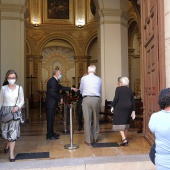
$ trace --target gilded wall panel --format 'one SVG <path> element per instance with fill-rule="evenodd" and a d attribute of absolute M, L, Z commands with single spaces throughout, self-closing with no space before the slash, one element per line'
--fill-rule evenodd
<path fill-rule="evenodd" d="M 86 24 L 85 14 L 86 8 L 85 4 L 85 0 L 76 0 L 75 3 L 75 22 L 77 26 L 82 26 Z"/>
<path fill-rule="evenodd" d="M 45 32 L 40 30 L 31 30 L 27 31 L 28 36 L 32 39 L 35 45 L 36 45 L 40 42 L 39 41 L 43 39 L 45 35 Z"/>
<path fill-rule="evenodd" d="M 41 6 L 42 0 L 29 0 L 29 4 L 30 18 L 30 22 L 33 24 L 41 24 L 42 19 L 41 12 Z"/>

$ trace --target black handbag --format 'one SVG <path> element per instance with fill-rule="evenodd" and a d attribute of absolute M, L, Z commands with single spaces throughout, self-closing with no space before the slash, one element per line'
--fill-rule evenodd
<path fill-rule="evenodd" d="M 155 141 L 151 148 L 149 154 L 150 159 L 155 166 L 155 157 L 156 149 L 155 151 L 156 146 Z"/>
<path fill-rule="evenodd" d="M 14 113 L 11 112 L 13 111 L 8 112 L 10 111 L 6 111 L 6 109 L 2 110 L 1 108 L 0 113 L 0 120 L 2 123 L 6 123 L 12 120 L 14 120 Z M 19 85 L 18 94 L 18 95 L 15 105 L 15 107 L 19 96 L 19 94 L 20 87 Z"/>

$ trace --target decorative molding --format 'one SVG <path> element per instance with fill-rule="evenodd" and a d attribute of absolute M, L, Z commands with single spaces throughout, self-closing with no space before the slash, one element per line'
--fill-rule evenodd
<path fill-rule="evenodd" d="M 26 10 L 25 6 L 20 4 L 0 4 L 0 11 L 3 12 L 17 12 L 24 13 Z"/>

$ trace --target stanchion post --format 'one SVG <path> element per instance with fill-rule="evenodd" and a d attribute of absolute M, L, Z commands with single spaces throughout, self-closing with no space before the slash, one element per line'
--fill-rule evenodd
<path fill-rule="evenodd" d="M 80 148 L 79 147 L 79 145 L 75 144 L 73 144 L 73 136 L 72 123 L 72 104 L 70 104 L 70 144 L 68 144 L 64 145 L 65 150 L 66 149 L 71 149 L 69 150 L 74 149 Z"/>
<path fill-rule="evenodd" d="M 29 100 L 30 99 L 26 98 L 26 121 L 29 122 L 30 121 L 29 112 Z"/>
<path fill-rule="evenodd" d="M 40 97 L 39 101 L 40 100 L 39 106 L 40 104 L 39 108 L 40 106 L 40 118 L 42 116 L 41 112 L 42 114 L 42 107 L 41 109 L 42 105 L 41 101 L 42 103 L 41 98 L 41 90 L 39 93 Z"/>
<path fill-rule="evenodd" d="M 63 133 L 68 134 L 69 132 L 67 129 L 67 105 L 64 100 L 64 131 L 62 131 Z"/>

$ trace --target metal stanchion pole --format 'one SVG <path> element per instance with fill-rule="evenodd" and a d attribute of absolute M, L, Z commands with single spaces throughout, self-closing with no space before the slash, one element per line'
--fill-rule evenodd
<path fill-rule="evenodd" d="M 29 122 L 30 121 L 29 112 L 29 100 L 30 99 L 26 98 L 26 121 Z"/>
<path fill-rule="evenodd" d="M 66 134 L 70 132 L 67 130 L 67 104 L 65 102 L 64 100 L 64 131 L 61 131 Z"/>
<path fill-rule="evenodd" d="M 70 104 L 70 144 L 68 144 L 64 145 L 65 150 L 66 149 L 71 149 L 69 150 L 74 149 L 80 148 L 79 147 L 79 145 L 75 144 L 73 144 L 73 136 L 72 123 L 72 104 Z"/>
<path fill-rule="evenodd" d="M 41 97 L 41 91 L 39 92 L 40 94 L 39 93 L 40 97 L 40 104 L 39 102 L 40 106 L 39 105 L 40 108 L 40 118 L 42 116 L 41 112 L 42 114 L 41 106 L 42 108 Z"/>

